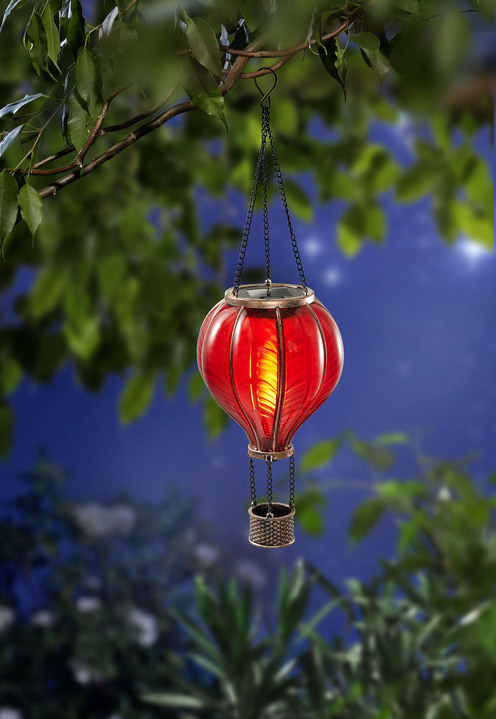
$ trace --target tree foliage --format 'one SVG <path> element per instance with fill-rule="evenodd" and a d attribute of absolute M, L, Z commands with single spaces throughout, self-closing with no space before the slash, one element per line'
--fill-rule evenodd
<path fill-rule="evenodd" d="M 398 546 L 375 567 L 373 579 L 367 582 L 351 578 L 340 586 L 322 568 L 299 562 L 292 572 L 269 573 L 271 590 L 263 599 L 263 615 L 249 583 L 258 578 L 255 563 L 240 581 L 242 560 L 203 542 L 201 530 L 191 521 L 191 510 L 172 494 L 152 508 L 123 499 L 103 504 L 67 502 L 62 471 L 42 456 L 22 478 L 26 487 L 0 514 L 0 710 L 11 716 L 65 718 L 69 717 L 202 719 L 363 718 L 493 719 L 496 708 L 496 693 L 493 679 L 496 668 L 496 552 L 495 498 L 477 489 L 465 461 L 438 461 L 423 456 L 418 470 L 410 481 L 377 480 L 372 498 L 358 508 L 351 529 L 354 540 L 363 540 L 377 518 L 376 505 L 392 516 L 398 527 Z"/>
<path fill-rule="evenodd" d="M 1 291 L 13 286 L 15 299 L 1 328 L 0 361 L 11 380 L 1 384 L 4 398 L 25 375 L 47 382 L 65 363 L 72 360 L 85 387 L 96 391 L 110 372 L 130 373 L 120 406 L 126 422 L 143 413 L 152 394 L 150 378 L 163 377 L 169 393 L 193 359 L 196 333 L 203 316 L 220 295 L 226 251 L 238 243 L 240 233 L 228 214 L 231 188 L 246 196 L 250 189 L 259 137 L 256 91 L 249 78 L 267 73 L 261 65 L 280 70 L 272 117 L 292 211 L 307 222 L 312 216 L 311 200 L 298 181 L 298 173 L 311 171 L 321 201 L 338 200 L 343 208 L 335 236 L 340 250 L 353 258 L 367 241 L 382 243 L 387 229 L 386 197 L 410 203 L 428 194 L 442 238 L 452 244 L 461 233 L 490 247 L 493 241 L 492 183 L 488 168 L 473 142 L 481 127 L 492 122 L 492 74 L 471 57 L 478 31 L 491 19 L 492 3 L 486 0 L 343 2 L 186 2 L 181 4 L 134 0 L 126 6 L 96 2 L 90 19 L 79 0 L 10 1 L 3 14 L 1 35 L 0 140 L 0 236 L 6 261 L 0 272 Z M 393 127 L 403 121 L 411 122 L 411 160 L 405 168 L 384 147 L 370 141 L 370 130 L 379 123 Z M 28 288 L 15 282 L 22 266 L 35 270 L 34 281 Z M 201 207 L 211 198 L 212 219 L 200 219 Z M 334 132 L 314 133 L 315 119 Z"/>

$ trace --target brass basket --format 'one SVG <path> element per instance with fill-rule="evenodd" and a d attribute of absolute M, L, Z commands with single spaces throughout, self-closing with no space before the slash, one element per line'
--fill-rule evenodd
<path fill-rule="evenodd" d="M 250 519 L 250 530 L 249 539 L 250 543 L 256 546 L 268 548 L 286 547 L 292 544 L 295 540 L 294 533 L 294 521 L 295 511 L 289 505 L 281 503 L 272 503 L 272 517 L 267 517 L 268 503 L 262 503 L 250 507 L 248 511 Z"/>

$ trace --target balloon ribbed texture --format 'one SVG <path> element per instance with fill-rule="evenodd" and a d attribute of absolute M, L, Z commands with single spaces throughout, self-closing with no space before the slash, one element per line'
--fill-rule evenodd
<path fill-rule="evenodd" d="M 245 431 L 251 447 L 263 452 L 278 452 L 287 450 L 297 429 L 330 396 L 338 381 L 343 367 L 343 346 L 340 332 L 329 311 L 317 300 L 309 304 L 296 307 L 266 309 L 232 306 L 222 299 L 207 315 L 200 330 L 197 348 L 197 355 L 199 370 L 211 394 L 218 403 Z"/>

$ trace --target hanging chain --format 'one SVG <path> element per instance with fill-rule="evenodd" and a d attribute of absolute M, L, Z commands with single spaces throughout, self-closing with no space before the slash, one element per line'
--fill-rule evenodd
<path fill-rule="evenodd" d="M 270 247 L 269 224 L 268 211 L 267 188 L 268 184 L 267 161 L 267 153 L 266 151 L 267 137 L 270 132 L 270 105 L 266 106 L 262 105 L 262 116 L 261 120 L 262 128 L 262 146 L 264 149 L 262 164 L 262 178 L 263 200 L 264 245 L 265 249 L 266 277 L 267 295 L 270 295 L 270 287 L 271 283 L 270 274 Z"/>
<path fill-rule="evenodd" d="M 273 136 L 269 125 L 267 131 L 269 139 L 272 155 L 274 170 L 277 178 L 280 194 L 286 217 L 294 255 L 300 279 L 301 284 L 307 294 L 308 289 L 296 237 L 293 229 L 288 206 L 285 189 L 277 153 Z"/>
<path fill-rule="evenodd" d="M 294 455 L 292 455 L 289 460 L 289 505 L 291 509 L 294 509 L 295 487 L 295 462 Z"/>
<path fill-rule="evenodd" d="M 262 138 L 262 143 L 260 148 L 255 171 L 254 179 L 252 187 L 247 215 L 243 232 L 241 245 L 237 265 L 234 281 L 233 294 L 237 296 L 241 279 L 241 275 L 244 263 L 249 235 L 254 211 L 254 207 L 256 199 L 262 161 L 266 151 L 265 143 Z"/>
<path fill-rule="evenodd" d="M 267 516 L 273 516 L 272 500 L 273 491 L 272 482 L 272 459 L 269 457 L 266 461 L 267 471 Z"/>
<path fill-rule="evenodd" d="M 274 77 L 274 83 L 272 87 L 267 93 L 263 94 L 255 78 L 255 84 L 263 96 L 260 103 L 262 112 L 261 119 L 261 144 L 257 160 L 255 172 L 241 244 L 233 286 L 234 297 L 238 295 L 241 278 L 251 226 L 260 178 L 262 178 L 264 238 L 266 270 L 266 278 L 267 294 L 270 295 L 271 280 L 270 275 L 270 245 L 267 192 L 268 179 L 267 166 L 267 137 L 270 144 L 273 165 L 288 226 L 292 247 L 301 284 L 307 294 L 308 289 L 296 237 L 291 222 L 285 189 L 274 140 L 270 127 L 270 94 L 277 83 L 277 76 L 272 69 L 268 68 Z"/>
<path fill-rule="evenodd" d="M 249 461 L 249 466 L 250 488 L 251 502 L 251 506 L 256 506 L 257 504 L 256 491 L 255 478 L 254 465 L 253 460 L 250 456 Z"/>

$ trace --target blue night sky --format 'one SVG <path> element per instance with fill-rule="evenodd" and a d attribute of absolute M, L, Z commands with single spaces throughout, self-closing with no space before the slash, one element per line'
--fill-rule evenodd
<path fill-rule="evenodd" d="M 391 430 L 412 433 L 426 453 L 442 458 L 456 458 L 476 450 L 481 456 L 472 466 L 479 481 L 496 468 L 494 450 L 496 435 L 496 337 L 494 323 L 496 259 L 493 254 L 461 237 L 455 248 L 448 248 L 440 240 L 431 217 L 428 199 L 415 205 L 397 205 L 385 199 L 390 228 L 383 247 L 367 245 L 355 260 L 346 260 L 335 247 L 335 225 L 342 208 L 338 202 L 317 208 L 312 226 L 294 221 L 308 281 L 340 326 L 345 348 L 345 366 L 339 385 L 327 403 L 297 432 L 294 442 L 298 457 L 317 440 L 333 437 L 349 427 L 366 440 Z M 335 578 L 370 575 L 376 556 L 391 556 L 395 531 L 386 521 L 373 533 L 365 546 L 351 552 L 345 533 L 353 508 L 367 493 L 343 487 L 329 493 L 324 536 L 314 540 L 297 529 L 297 541 L 291 548 L 274 553 L 251 547 L 247 541 L 248 466 L 245 434 L 234 422 L 214 444 L 207 441 L 199 405 L 189 405 L 184 382 L 174 400 L 166 400 L 159 386 L 147 416 L 125 429 L 118 422 L 117 403 L 123 380 L 112 376 L 101 393 L 93 396 L 77 385 L 72 368 L 67 366 L 50 386 L 39 386 L 27 379 L 13 398 L 17 419 L 15 444 L 9 461 L 0 467 L 0 501 L 16 492 L 15 475 L 31 466 L 39 446 L 46 449 L 55 462 L 69 470 L 69 495 L 79 500 L 97 500 L 127 493 L 150 502 L 162 496 L 167 485 L 176 485 L 186 497 L 199 500 L 196 514 L 212 526 L 214 537 L 229 553 L 237 554 L 268 568 L 282 562 L 292 564 L 297 556 L 305 556 Z M 282 210 L 277 202 L 271 209 L 273 245 L 273 281 L 298 281 Z M 317 474 L 319 481 L 337 480 L 373 482 L 369 469 L 344 450 L 330 466 Z M 410 126 L 404 122 L 394 128 L 379 126 L 372 130 L 371 140 L 386 145 L 402 164 L 409 163 Z M 259 217 L 254 224 L 246 263 L 263 259 Z M 247 199 L 232 195 L 232 220 L 242 225 Z M 407 477 L 412 468 L 411 458 L 404 454 L 390 476 Z M 218 205 L 201 202 L 205 225 L 217 222 Z M 230 286 L 237 252 L 227 258 L 226 286 Z M 490 158 L 489 132 L 477 140 L 482 152 Z M 275 477 L 282 477 L 287 470 L 286 461 L 275 465 Z M 258 483 L 264 481 L 264 465 L 256 462 Z M 304 177 L 307 188 L 314 194 L 311 183 Z"/>

